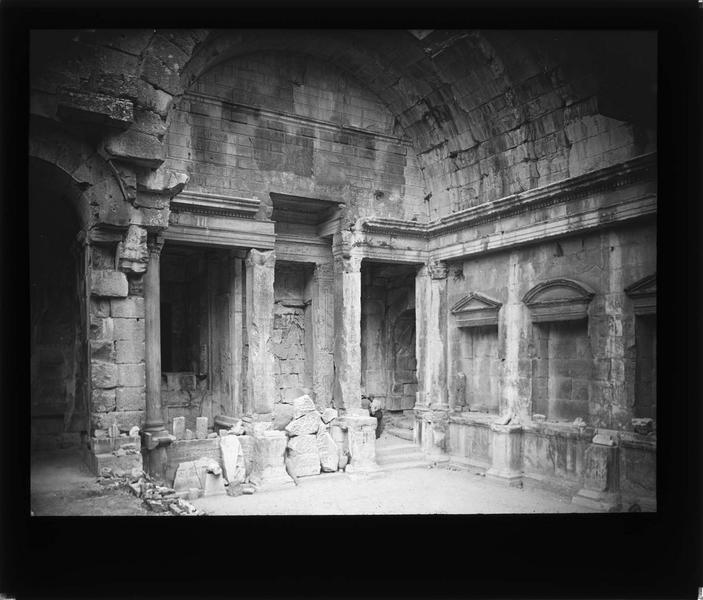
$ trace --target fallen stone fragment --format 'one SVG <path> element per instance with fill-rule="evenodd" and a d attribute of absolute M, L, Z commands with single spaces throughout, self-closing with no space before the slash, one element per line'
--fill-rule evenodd
<path fill-rule="evenodd" d="M 256 487 L 251 484 L 245 484 L 243 485 L 242 486 L 242 493 L 246 495 L 251 495 L 255 493 L 256 491 Z"/>
<path fill-rule="evenodd" d="M 167 509 L 160 500 L 156 500 L 146 499 L 144 502 L 149 509 L 155 512 L 163 512 Z"/>
<path fill-rule="evenodd" d="M 140 432 L 140 428 L 137 426 L 133 426 L 129 431 L 129 435 L 130 437 L 134 437 L 138 436 Z"/>
<path fill-rule="evenodd" d="M 100 439 L 109 437 L 108 436 L 108 431 L 105 429 L 95 429 L 94 432 L 94 437 Z"/>
<path fill-rule="evenodd" d="M 176 491 L 188 490 L 192 488 L 204 489 L 205 481 L 205 476 L 208 470 L 220 470 L 219 464 L 213 458 L 202 458 L 197 460 L 180 463 L 176 471 L 173 487 Z"/>
<path fill-rule="evenodd" d="M 188 429 L 186 429 L 185 434 L 185 440 L 193 440 L 195 437 L 194 433 L 192 430 Z"/>
<path fill-rule="evenodd" d="M 230 483 L 226 490 L 228 496 L 236 497 L 241 495 L 244 493 L 242 484 L 238 483 Z"/>
<path fill-rule="evenodd" d="M 339 458 L 337 445 L 329 434 L 325 431 L 321 433 L 319 431 L 316 437 L 321 468 L 323 472 L 335 472 L 338 470 Z"/>
<path fill-rule="evenodd" d="M 327 424 L 338 417 L 338 413 L 336 409 L 329 407 L 324 409 L 321 416 L 323 423 Z"/>
<path fill-rule="evenodd" d="M 168 507 L 171 512 L 178 516 L 182 515 L 183 511 L 176 503 L 171 503 Z"/>
<path fill-rule="evenodd" d="M 207 434 L 207 439 L 214 439 L 218 437 L 218 434 L 214 432 Z"/>
<path fill-rule="evenodd" d="M 141 497 L 142 493 L 142 491 L 139 485 L 130 482 L 129 487 L 133 494 L 137 497 Z"/>
<path fill-rule="evenodd" d="M 114 472 L 115 477 L 116 477 L 120 478 L 125 477 L 126 473 L 123 469 L 115 469 Z"/>
<path fill-rule="evenodd" d="M 208 431 L 208 421 L 207 417 L 196 417 L 195 422 L 196 420 L 196 428 L 195 435 L 196 439 L 206 439 Z"/>
<path fill-rule="evenodd" d="M 289 439 L 287 448 L 288 464 L 297 477 L 312 475 L 316 475 L 320 473 L 320 458 L 317 440 L 317 436 L 310 434 L 293 437 Z"/>
<path fill-rule="evenodd" d="M 313 401 L 308 394 L 306 394 L 294 399 L 292 403 L 293 407 L 293 419 L 297 419 L 317 409 Z"/>
<path fill-rule="evenodd" d="M 512 416 L 508 413 L 498 418 L 494 423 L 498 425 L 507 425 L 511 422 Z"/>
<path fill-rule="evenodd" d="M 312 411 L 290 422 L 285 429 L 290 436 L 295 436 L 308 435 L 317 433 L 321 423 L 320 414 L 316 411 Z"/>
<path fill-rule="evenodd" d="M 238 436 L 233 435 L 220 438 L 220 446 L 222 457 L 225 477 L 230 484 L 243 482 L 245 478 L 245 466 L 240 439 Z"/>
<path fill-rule="evenodd" d="M 186 421 L 184 416 L 178 416 L 173 418 L 172 428 L 173 434 L 177 440 L 183 439 L 185 435 L 186 426 Z"/>

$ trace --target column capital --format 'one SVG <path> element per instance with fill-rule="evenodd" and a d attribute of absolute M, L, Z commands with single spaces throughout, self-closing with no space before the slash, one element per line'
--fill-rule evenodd
<path fill-rule="evenodd" d="M 263 251 L 251 248 L 247 254 L 245 262 L 247 267 L 260 266 L 260 267 L 273 268 L 275 267 L 275 250 L 263 250 Z"/>
<path fill-rule="evenodd" d="M 334 272 L 353 273 L 359 273 L 361 268 L 362 256 L 351 255 L 335 254 L 334 259 Z"/>
<path fill-rule="evenodd" d="M 314 268 L 313 275 L 314 279 L 332 279 L 334 272 L 334 261 L 324 262 L 316 263 Z"/>
<path fill-rule="evenodd" d="M 147 247 L 150 257 L 154 256 L 158 258 L 163 248 L 165 240 L 164 236 L 159 234 L 152 236 L 147 237 Z"/>
<path fill-rule="evenodd" d="M 431 260 L 426 265 L 428 275 L 433 279 L 437 280 L 446 279 L 448 272 L 448 267 L 445 261 Z"/>

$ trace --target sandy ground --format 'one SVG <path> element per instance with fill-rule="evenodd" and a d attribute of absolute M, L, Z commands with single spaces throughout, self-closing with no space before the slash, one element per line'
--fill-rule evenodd
<path fill-rule="evenodd" d="M 440 468 L 414 468 L 404 470 L 376 473 L 370 476 L 342 472 L 302 478 L 299 486 L 289 485 L 282 489 L 258 492 L 250 496 L 218 496 L 202 498 L 192 503 L 210 515 L 311 515 L 422 514 L 557 513 L 595 512 L 569 503 L 571 499 L 543 489 L 521 488 L 508 488 L 471 471 L 457 471 Z M 110 490 L 96 483 L 96 478 L 87 472 L 78 453 L 64 452 L 33 456 L 31 478 L 31 507 L 36 515 L 75 515 L 98 516 L 121 515 L 155 515 L 144 508 L 140 501 L 124 489 Z"/>
<path fill-rule="evenodd" d="M 594 511 L 571 504 L 569 499 L 543 490 L 505 487 L 472 472 L 450 470 L 439 468 L 414 468 L 365 477 L 343 473 L 325 474 L 301 479 L 298 487 L 291 484 L 286 490 L 262 491 L 250 496 L 231 497 L 227 496 L 208 497 L 193 501 L 194 505 L 211 515 L 301 515 L 436 514 L 549 513 L 582 513 Z"/>

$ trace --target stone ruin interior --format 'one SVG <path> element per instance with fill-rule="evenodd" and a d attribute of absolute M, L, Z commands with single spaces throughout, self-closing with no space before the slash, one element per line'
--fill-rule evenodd
<path fill-rule="evenodd" d="M 224 484 L 266 488 L 340 469 L 361 473 L 429 463 L 485 471 L 487 477 L 514 487 L 527 479 L 566 490 L 574 503 L 612 511 L 636 503 L 646 511 L 656 510 L 656 216 L 657 212 L 656 37 L 645 31 L 484 31 L 400 30 L 386 31 L 112 30 L 33 31 L 30 106 L 31 430 L 33 453 L 75 448 L 93 473 L 143 470 L 180 492 L 192 492 L 194 475 L 207 473 L 203 493 L 224 493 Z M 377 445 L 380 430 L 404 442 L 392 450 Z"/>

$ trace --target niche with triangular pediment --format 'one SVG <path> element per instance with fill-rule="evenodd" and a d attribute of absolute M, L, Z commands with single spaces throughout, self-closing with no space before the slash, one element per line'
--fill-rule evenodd
<path fill-rule="evenodd" d="M 589 286 L 570 279 L 561 278 L 539 283 L 524 295 L 523 301 L 530 311 L 532 323 L 580 320 L 588 319 L 588 306 L 596 293 Z"/>
<path fill-rule="evenodd" d="M 472 327 L 497 326 L 498 322 L 498 314 L 502 304 L 499 302 L 476 292 L 472 292 L 460 300 L 452 307 L 451 312 L 455 317 L 457 327 L 463 328 Z"/>

